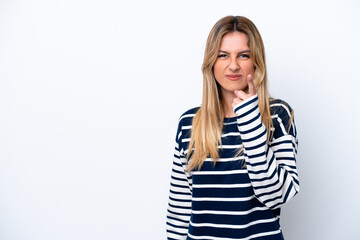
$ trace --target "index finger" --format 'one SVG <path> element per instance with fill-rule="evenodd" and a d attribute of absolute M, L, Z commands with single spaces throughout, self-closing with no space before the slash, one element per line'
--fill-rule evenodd
<path fill-rule="evenodd" d="M 249 94 L 252 96 L 256 94 L 256 89 L 253 79 L 253 77 L 250 73 L 248 76 L 247 74 L 247 78 L 248 86 Z"/>

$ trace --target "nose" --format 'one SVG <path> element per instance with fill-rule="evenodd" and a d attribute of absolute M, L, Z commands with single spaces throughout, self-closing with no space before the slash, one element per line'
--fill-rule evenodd
<path fill-rule="evenodd" d="M 232 58 L 230 63 L 229 65 L 229 69 L 232 71 L 238 71 L 240 68 L 240 66 L 236 58 Z"/>

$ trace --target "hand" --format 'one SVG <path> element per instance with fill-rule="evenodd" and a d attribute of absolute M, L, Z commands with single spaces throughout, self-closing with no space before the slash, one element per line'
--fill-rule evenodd
<path fill-rule="evenodd" d="M 235 90 L 234 93 L 235 94 L 236 98 L 233 99 L 232 107 L 233 107 L 238 104 L 255 95 L 256 95 L 256 88 L 253 79 L 253 77 L 250 73 L 247 77 L 248 88 L 249 92 L 248 94 L 241 90 Z"/>

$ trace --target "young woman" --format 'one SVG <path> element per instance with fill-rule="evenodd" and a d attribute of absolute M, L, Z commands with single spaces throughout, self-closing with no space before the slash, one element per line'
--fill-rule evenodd
<path fill-rule="evenodd" d="M 167 219 L 167 239 L 211 239 L 215 240 L 242 239 L 273 240 L 284 239 L 279 223 L 280 207 L 297 194 L 299 190 L 299 182 L 296 166 L 297 142 L 297 134 L 293 117 L 293 111 L 287 103 L 281 100 L 270 98 L 268 91 L 264 48 L 262 39 L 255 25 L 248 18 L 228 16 L 219 20 L 212 29 L 208 37 L 202 69 L 203 73 L 203 97 L 201 107 L 190 109 L 180 117 L 176 137 L 176 143 L 173 163 Z"/>

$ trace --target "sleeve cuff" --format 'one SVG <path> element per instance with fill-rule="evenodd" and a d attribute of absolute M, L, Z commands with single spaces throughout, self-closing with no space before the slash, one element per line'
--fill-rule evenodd
<path fill-rule="evenodd" d="M 260 129 L 262 124 L 260 111 L 258 105 L 258 97 L 259 96 L 255 95 L 238 104 L 234 106 L 234 111 L 237 115 L 237 121 L 238 127 L 240 131 L 240 134 L 246 134 L 250 133 L 254 131 L 257 132 L 256 129 Z M 242 136 L 247 138 L 249 136 Z M 254 133 L 250 134 L 253 135 Z"/>
<path fill-rule="evenodd" d="M 252 96 L 249 98 L 234 106 L 233 109 L 234 113 L 235 113 L 239 116 L 246 112 L 249 107 L 251 108 L 255 105 L 258 105 L 258 95 L 256 94 L 253 96 Z"/>

